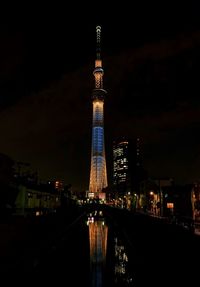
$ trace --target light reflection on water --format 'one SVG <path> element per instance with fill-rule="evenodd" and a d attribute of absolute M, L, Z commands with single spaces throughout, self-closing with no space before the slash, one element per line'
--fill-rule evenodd
<path fill-rule="evenodd" d="M 107 241 L 108 227 L 105 223 L 105 220 L 103 216 L 102 211 L 94 211 L 96 212 L 90 214 L 87 221 L 87 225 L 89 226 L 89 232 L 90 254 L 90 277 L 91 287 L 95 286 L 96 287 L 100 287 L 104 286 L 104 277 L 106 260 L 107 248 Z"/>
<path fill-rule="evenodd" d="M 122 241 L 118 236 L 114 237 L 114 248 L 115 252 L 114 269 L 115 278 L 114 281 L 117 285 L 122 286 L 132 286 L 133 280 L 133 279 L 129 271 L 129 259 Z"/>
<path fill-rule="evenodd" d="M 130 274 L 129 269 L 129 259 L 123 242 L 118 233 L 114 232 L 112 236 L 111 245 L 113 245 L 108 248 L 112 248 L 115 252 L 109 252 L 109 257 L 112 253 L 112 265 L 109 272 L 106 269 L 107 265 L 106 264 L 108 241 L 108 232 L 109 228 L 106 222 L 102 210 L 96 210 L 88 214 L 87 223 L 89 230 L 90 259 L 90 277 L 91 287 L 103 287 L 107 286 L 106 278 L 105 273 L 110 273 L 113 278 L 109 280 L 109 285 L 111 282 L 112 286 L 129 287 L 133 286 L 133 280 Z"/>

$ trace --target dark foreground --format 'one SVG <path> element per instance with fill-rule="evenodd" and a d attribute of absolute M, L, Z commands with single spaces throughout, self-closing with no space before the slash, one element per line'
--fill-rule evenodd
<path fill-rule="evenodd" d="M 199 266 L 198 261 L 200 257 L 200 237 L 192 234 L 187 230 L 171 224 L 166 224 L 162 220 L 139 214 L 135 214 L 125 211 L 102 206 L 109 228 L 108 239 L 106 282 L 105 286 L 163 286 L 167 285 L 176 286 L 186 285 L 191 286 L 195 284 L 198 280 L 198 271 Z M 29 276 L 29 280 L 39 283 L 45 282 L 45 285 L 51 283 L 56 282 L 58 287 L 59 285 L 74 286 L 90 286 L 88 226 L 86 225 L 87 213 L 91 211 L 87 208 L 74 207 L 46 217 L 32 218 L 21 218 L 13 217 L 5 221 L 1 221 L 1 246 L 0 262 L 1 274 L 7 278 L 7 283 L 14 278 L 16 283 L 22 283 L 24 277 Z M 115 282 L 115 276 L 113 262 L 114 250 L 113 245 L 113 238 L 115 230 L 119 232 L 126 248 L 129 260 L 128 266 L 130 275 L 134 281 L 131 282 Z"/>

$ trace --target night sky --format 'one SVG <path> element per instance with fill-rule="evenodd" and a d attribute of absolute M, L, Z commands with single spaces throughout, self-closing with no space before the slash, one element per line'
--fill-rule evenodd
<path fill-rule="evenodd" d="M 177 183 L 185 183 L 200 179 L 199 169 L 200 163 L 200 71 L 200 26 L 199 7 L 191 1 L 186 4 L 167 6 L 163 0 L 161 6 L 146 6 L 146 2 L 128 7 L 108 7 L 102 2 L 101 7 L 81 7 L 77 3 L 76 7 L 62 6 L 43 7 L 35 6 L 25 7 L 25 13 L 21 9 L 2 11 L 0 34 L 0 129 L 1 136 L 0 152 L 8 155 L 17 161 L 29 162 L 33 169 L 38 171 L 41 180 L 61 178 L 67 183 L 71 183 L 74 190 L 88 190 L 90 162 L 92 112 L 91 92 L 94 86 L 93 72 L 95 56 L 95 25 L 102 25 L 102 55 L 104 71 L 104 87 L 108 93 L 105 102 L 105 137 L 109 182 L 111 177 L 112 141 L 119 136 L 126 136 L 133 139 L 140 136 L 142 142 L 143 164 L 152 177 L 173 177 Z"/>

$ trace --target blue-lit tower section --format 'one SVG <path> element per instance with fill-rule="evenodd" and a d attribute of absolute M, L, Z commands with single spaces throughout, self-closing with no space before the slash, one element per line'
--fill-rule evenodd
<path fill-rule="evenodd" d="M 104 133 L 104 99 L 107 92 L 103 88 L 103 76 L 104 72 L 102 66 L 102 61 L 100 55 L 101 28 L 100 26 L 96 26 L 97 45 L 95 67 L 93 74 L 95 79 L 95 87 L 92 94 L 93 109 L 92 132 L 92 137 L 91 160 L 90 178 L 89 187 L 89 197 L 100 198 L 105 198 L 105 194 L 103 191 L 104 188 L 107 187 L 107 179 L 106 160 L 105 156 Z"/>

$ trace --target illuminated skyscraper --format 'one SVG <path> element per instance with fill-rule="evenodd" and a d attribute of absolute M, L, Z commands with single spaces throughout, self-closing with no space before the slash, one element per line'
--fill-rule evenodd
<path fill-rule="evenodd" d="M 141 144 L 141 139 L 137 138 L 133 140 L 123 137 L 113 142 L 113 184 L 117 192 L 121 195 L 131 191 L 138 192 L 140 182 L 144 179 L 146 175 L 146 171 L 144 169 L 142 165 Z"/>
<path fill-rule="evenodd" d="M 113 182 L 114 186 L 116 186 L 118 190 L 118 192 L 123 193 L 127 192 L 129 190 L 130 192 L 131 184 L 131 171 L 132 165 L 131 167 L 132 161 L 132 150 L 133 152 L 132 146 L 128 140 L 123 138 L 122 139 L 114 142 L 113 147 Z"/>
<path fill-rule="evenodd" d="M 92 132 L 92 137 L 91 160 L 90 178 L 89 187 L 89 196 L 91 197 L 100 198 L 104 197 L 104 193 L 102 192 L 103 188 L 107 187 L 107 179 L 106 160 L 105 156 L 104 133 L 104 99 L 107 92 L 103 88 L 103 76 L 104 72 L 102 66 L 102 62 L 100 54 L 101 31 L 101 27 L 97 25 L 96 30 L 96 53 L 95 68 L 93 73 L 95 80 L 95 87 L 92 94 L 93 109 Z"/>

